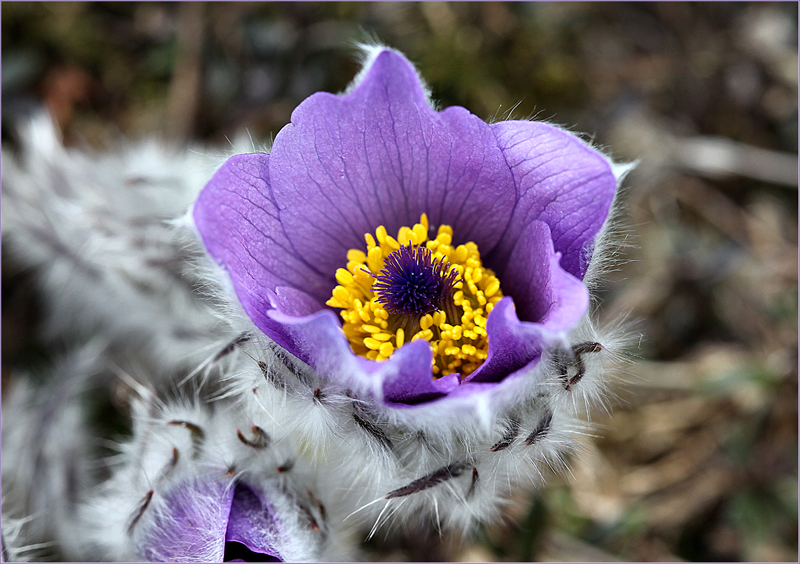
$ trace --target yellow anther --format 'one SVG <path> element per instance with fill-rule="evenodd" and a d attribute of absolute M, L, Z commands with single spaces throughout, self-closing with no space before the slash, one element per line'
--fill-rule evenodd
<path fill-rule="evenodd" d="M 486 297 L 491 297 L 495 295 L 499 289 L 500 285 L 499 280 L 495 277 L 491 277 L 489 284 L 486 287 L 483 292 Z"/>
<path fill-rule="evenodd" d="M 373 350 L 379 350 L 383 343 L 373 338 L 368 337 L 363 339 L 363 343 L 366 347 Z"/>
<path fill-rule="evenodd" d="M 380 347 L 379 351 L 381 355 L 386 357 L 388 358 L 392 354 L 394 350 L 394 346 L 389 342 L 384 342 Z"/>
<path fill-rule="evenodd" d="M 390 252 L 397 250 L 401 247 L 400 243 L 394 238 L 389 235 L 385 235 L 385 241 L 386 245 L 390 248 Z"/>
<path fill-rule="evenodd" d="M 450 346 L 445 349 L 444 354 L 448 356 L 453 356 L 459 353 L 460 351 L 459 347 L 454 346 Z"/>
<path fill-rule="evenodd" d="M 423 330 L 427 329 L 431 327 L 433 323 L 433 318 L 431 314 L 425 314 L 420 320 L 420 326 Z"/>
<path fill-rule="evenodd" d="M 374 284 L 374 278 L 370 272 L 366 270 L 362 265 L 352 273 L 356 283 L 360 284 L 369 288 Z"/>
<path fill-rule="evenodd" d="M 357 249 L 351 249 L 347 251 L 347 260 L 352 262 L 361 263 L 365 262 L 366 258 L 365 252 Z"/>
<path fill-rule="evenodd" d="M 373 247 L 369 249 L 368 254 L 367 264 L 370 270 L 373 274 L 377 274 L 381 271 L 383 267 L 383 263 L 384 259 L 383 252 L 380 247 Z"/>
<path fill-rule="evenodd" d="M 380 328 L 373 325 L 367 324 L 362 325 L 362 327 L 365 331 L 371 334 L 380 332 L 381 330 Z"/>
<path fill-rule="evenodd" d="M 468 251 L 466 245 L 459 245 L 456 249 L 453 257 L 456 262 L 460 263 L 464 263 L 467 259 L 468 255 Z"/>
<path fill-rule="evenodd" d="M 402 226 L 398 232 L 397 241 L 402 245 L 414 244 L 411 240 L 409 236 L 412 232 L 410 228 L 406 226 Z"/>
<path fill-rule="evenodd" d="M 345 295 L 344 299 L 336 297 L 336 292 L 330 299 L 326 301 L 326 305 L 333 307 L 342 308 L 347 308 L 349 305 L 349 300 L 347 296 L 349 296 L 345 289 Z M 341 289 L 341 286 L 336 287 Z"/>
<path fill-rule="evenodd" d="M 396 346 L 397 348 L 401 347 L 404 343 L 405 335 L 404 329 L 402 328 L 398 328 L 396 334 Z"/>
<path fill-rule="evenodd" d="M 348 285 L 353 283 L 354 281 L 353 275 L 347 270 L 343 268 L 338 268 L 335 274 L 336 280 L 342 285 Z"/>
<path fill-rule="evenodd" d="M 365 235 L 365 239 L 368 251 L 371 249 L 377 247 L 376 242 L 372 235 L 370 233 L 366 233 Z"/>
<path fill-rule="evenodd" d="M 384 341 L 389 341 L 392 337 L 393 335 L 387 333 L 382 332 L 376 333 L 375 333 L 370 336 L 376 340 L 386 342 Z"/>
<path fill-rule="evenodd" d="M 353 308 L 360 318 L 365 322 L 367 322 L 371 320 L 368 309 L 364 307 L 364 305 L 361 300 L 357 298 L 353 300 Z"/>
<path fill-rule="evenodd" d="M 420 244 L 425 241 L 426 241 L 428 228 L 427 225 L 427 219 L 425 224 L 420 223 L 416 224 L 413 228 L 413 233 L 416 239 L 415 244 Z"/>
<path fill-rule="evenodd" d="M 386 239 L 387 235 L 387 231 L 385 227 L 386 226 L 381 225 L 379 226 L 378 226 L 376 230 L 376 234 L 377 240 L 380 245 L 383 245 Z"/>

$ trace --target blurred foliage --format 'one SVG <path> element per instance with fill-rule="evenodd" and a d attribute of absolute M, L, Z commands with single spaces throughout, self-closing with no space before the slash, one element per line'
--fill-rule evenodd
<path fill-rule="evenodd" d="M 270 139 L 289 120 L 292 109 L 315 90 L 342 91 L 358 69 L 353 44 L 373 37 L 404 52 L 417 64 L 442 107 L 461 104 L 486 120 L 534 117 L 572 126 L 623 161 L 640 160 L 628 182 L 625 262 L 609 275 L 601 315 L 609 321 L 625 316 L 634 321 L 633 362 L 609 401 L 615 415 L 594 414 L 598 437 L 585 437 L 584 454 L 569 476 L 533 496 L 511 500 L 504 525 L 485 528 L 478 541 L 463 545 L 435 534 L 373 540 L 366 546 L 375 560 L 432 559 L 491 560 L 797 560 L 797 177 L 790 164 L 797 154 L 797 4 L 793 3 L 188 3 L 89 3 L 3 2 L 2 7 L 2 140 L 13 143 L 13 122 L 43 103 L 57 118 L 68 144 L 111 146 L 122 138 L 156 134 L 181 142 L 192 138 L 220 144 L 246 127 L 255 139 Z M 25 276 L 3 261 L 3 378 L 10 363 L 26 361 L 35 342 L 35 301 Z M 712 139 L 723 139 L 738 171 L 720 174 L 714 153 L 693 148 Z M 775 173 L 788 161 L 788 173 Z"/>

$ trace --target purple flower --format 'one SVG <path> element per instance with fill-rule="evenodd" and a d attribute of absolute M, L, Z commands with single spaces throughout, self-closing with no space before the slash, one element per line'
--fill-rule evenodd
<path fill-rule="evenodd" d="M 211 478 L 203 479 L 197 478 L 174 488 L 161 499 L 153 500 L 149 514 L 154 515 L 146 527 L 141 527 L 137 544 L 140 555 L 148 561 L 163 562 L 283 561 L 288 535 L 273 505 L 268 502 L 264 493 L 247 485 Z"/>
<path fill-rule="evenodd" d="M 271 339 L 316 370 L 323 377 L 398 407 L 478 394 L 512 380 L 538 364 L 547 347 L 562 340 L 586 313 L 590 297 L 583 281 L 597 236 L 607 219 L 617 183 L 610 161 L 577 137 L 550 124 L 530 121 L 509 121 L 487 124 L 460 106 L 434 111 L 414 67 L 401 55 L 391 50 L 375 50 L 356 84 L 345 94 L 314 93 L 293 111 L 291 123 L 278 132 L 270 153 L 236 155 L 223 165 L 200 194 L 192 212 L 195 225 L 208 252 L 227 273 L 238 300 L 253 323 Z M 383 225 L 390 234 L 419 222 L 424 213 L 435 237 L 436 226 L 452 226 L 452 245 L 475 243 L 487 272 L 492 270 L 503 290 L 484 322 L 489 347 L 475 370 L 434 376 L 431 344 L 424 339 L 396 338 L 387 361 L 376 361 L 357 354 L 343 331 L 339 312 L 326 305 L 352 250 L 364 249 L 364 237 Z M 406 279 L 397 266 L 376 275 L 385 289 L 380 302 L 401 309 L 411 298 L 385 295 Z M 420 270 L 419 277 L 430 282 L 420 292 L 440 296 L 453 293 L 441 264 L 436 274 Z M 429 257 L 418 260 L 407 250 L 395 262 L 436 265 Z M 423 294 L 428 310 L 446 308 Z M 404 322 L 417 331 L 421 314 Z"/>

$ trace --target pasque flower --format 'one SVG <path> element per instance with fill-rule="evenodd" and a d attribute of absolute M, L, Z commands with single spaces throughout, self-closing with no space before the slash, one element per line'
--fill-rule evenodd
<path fill-rule="evenodd" d="M 396 408 L 485 393 L 537 365 L 547 347 L 560 342 L 587 312 L 590 297 L 583 281 L 596 238 L 607 219 L 617 184 L 610 160 L 575 136 L 554 126 L 536 121 L 505 121 L 487 124 L 460 106 L 435 111 L 413 66 L 397 51 L 375 49 L 353 88 L 343 95 L 315 93 L 294 109 L 291 122 L 279 132 L 269 153 L 242 154 L 227 160 L 202 191 L 191 213 L 206 250 L 226 272 L 242 308 L 260 331 L 326 378 Z"/>

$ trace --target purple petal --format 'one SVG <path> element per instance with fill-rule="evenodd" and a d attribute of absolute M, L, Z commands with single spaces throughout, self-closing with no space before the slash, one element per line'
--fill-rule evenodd
<path fill-rule="evenodd" d="M 268 317 L 268 311 L 274 307 L 269 297 L 278 292 L 278 303 L 291 312 L 318 310 L 329 296 L 332 287 L 328 281 L 302 259 L 302 253 L 297 253 L 286 237 L 271 192 L 268 164 L 270 159 L 268 155 L 256 153 L 235 156 L 227 161 L 217 172 L 200 194 L 193 208 L 194 222 L 206 248 L 213 258 L 228 272 L 237 295 L 245 311 L 257 326 L 280 344 L 284 345 L 281 329 Z M 281 292 L 280 287 L 304 289 L 302 295 L 288 291 Z"/>
<path fill-rule="evenodd" d="M 310 295 L 300 290 L 290 287 L 280 286 L 275 289 L 275 292 L 270 294 L 270 304 L 276 309 L 288 315 L 295 317 L 301 317 L 310 315 L 320 310 L 319 303 Z"/>
<path fill-rule="evenodd" d="M 262 493 L 243 484 L 236 484 L 225 539 L 229 543 L 239 543 L 247 548 L 251 552 L 269 556 L 283 562 L 279 547 L 286 542 L 274 507 L 267 502 Z"/>
<path fill-rule="evenodd" d="M 349 388 L 368 393 L 391 404 L 404 404 L 411 405 L 436 399 L 452 391 L 458 384 L 458 376 L 448 377 L 433 381 L 431 367 L 432 350 L 426 341 L 415 341 L 405 344 L 389 360 L 381 362 L 372 361 L 355 356 L 342 330 L 337 316 L 330 310 L 324 310 L 303 318 L 296 318 L 273 310 L 271 317 L 284 326 L 289 348 L 302 360 L 310 364 L 327 377 Z"/>
<path fill-rule="evenodd" d="M 430 345 L 425 341 L 411 341 L 399 349 L 392 357 L 390 363 L 378 370 L 383 373 L 383 390 L 384 400 L 388 402 L 411 405 L 437 399 L 445 395 L 448 387 L 453 387 L 452 377 L 445 381 L 440 380 L 434 381 L 431 374 L 432 351 Z"/>
<path fill-rule="evenodd" d="M 309 316 L 299 318 L 284 314 L 276 310 L 270 314 L 273 319 L 283 325 L 289 350 L 299 358 L 329 378 L 345 386 L 380 397 L 384 395 L 384 378 L 397 382 L 389 391 L 390 397 L 386 401 L 414 400 L 417 396 L 433 398 L 442 394 L 433 384 L 431 373 L 431 351 L 426 342 L 409 343 L 394 354 L 389 361 L 380 363 L 355 356 L 342 330 L 338 317 L 330 310 L 321 311 Z M 422 386 L 420 390 L 413 386 L 412 394 L 404 393 L 403 378 Z"/>
<path fill-rule="evenodd" d="M 498 143 L 512 171 L 520 193 L 519 202 L 494 259 L 498 264 L 490 264 L 504 281 L 511 250 L 527 225 L 534 219 L 539 219 L 548 224 L 552 232 L 555 250 L 563 255 L 561 263 L 567 272 L 582 279 L 588 265 L 594 239 L 607 217 L 616 187 L 616 179 L 606 158 L 570 133 L 541 122 L 517 121 L 507 121 L 491 124 Z"/>
<path fill-rule="evenodd" d="M 543 221 L 532 221 L 523 230 L 510 254 L 512 267 L 508 268 L 506 275 L 503 279 L 503 290 L 506 295 L 513 297 L 517 312 L 521 319 L 541 324 L 551 332 L 564 331 L 576 323 L 588 308 L 589 300 L 588 290 L 582 282 L 564 268 L 564 261 L 560 253 L 555 250 L 550 228 Z"/>
<path fill-rule="evenodd" d="M 467 378 L 464 382 L 496 382 L 539 358 L 545 347 L 553 342 L 559 335 L 575 325 L 588 309 L 589 295 L 585 285 L 562 267 L 560 254 L 554 251 L 549 227 L 541 221 L 532 221 L 523 231 L 511 253 L 511 263 L 515 268 L 509 268 L 503 283 L 506 296 L 498 302 L 488 317 L 486 327 L 489 340 L 489 350 L 487 359 L 482 366 Z"/>
<path fill-rule="evenodd" d="M 383 224 L 392 233 L 403 225 L 413 225 L 425 211 L 432 225 L 446 223 L 453 226 L 458 243 L 472 240 L 488 251 L 496 245 L 512 212 L 517 197 L 513 179 L 489 126 L 462 108 L 453 107 L 439 114 L 429 107 L 421 84 L 411 64 L 397 53 L 386 51 L 379 54 L 359 85 L 345 97 L 319 92 L 303 102 L 293 113 L 291 122 L 275 138 L 269 166 L 274 196 L 287 237 L 303 254 L 303 258 L 328 276 L 333 288 L 335 270 L 343 265 L 348 248 L 364 248 L 364 234 Z"/>
<path fill-rule="evenodd" d="M 173 488 L 162 500 L 154 499 L 148 510 L 155 516 L 137 542 L 141 556 L 148 561 L 157 562 L 221 562 L 224 554 L 225 533 L 228 522 L 228 517 L 234 493 L 231 486 L 215 478 L 198 479 Z"/>

